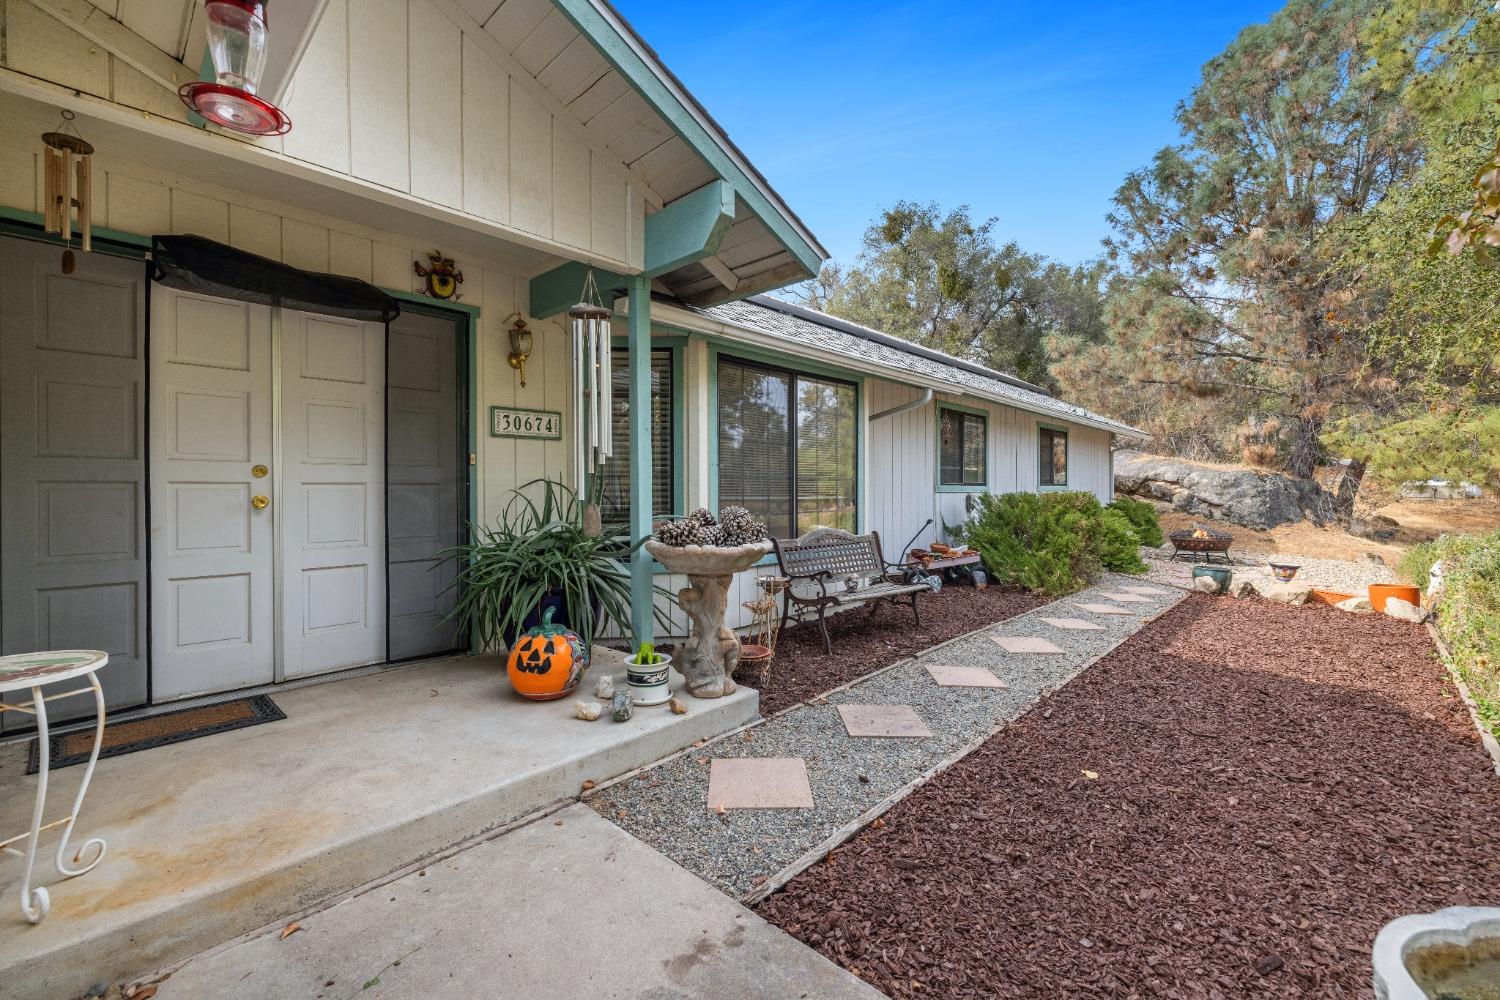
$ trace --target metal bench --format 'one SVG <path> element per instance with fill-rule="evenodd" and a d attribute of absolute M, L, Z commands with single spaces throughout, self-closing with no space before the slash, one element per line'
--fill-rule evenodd
<path fill-rule="evenodd" d="M 783 630 L 791 617 L 803 623 L 815 610 L 826 653 L 831 653 L 831 642 L 826 624 L 828 609 L 870 602 L 872 617 L 882 602 L 909 604 L 919 626 L 921 622 L 915 595 L 932 590 L 926 582 L 910 583 L 903 578 L 909 566 L 885 562 L 877 532 L 857 536 L 834 528 L 816 528 L 802 536 L 792 539 L 774 539 L 774 546 L 781 573 L 790 583 L 785 592 L 781 625 Z M 794 591 L 800 581 L 812 581 L 818 585 L 818 593 L 799 594 Z M 859 589 L 849 590 L 846 582 L 852 577 L 875 581 Z"/>

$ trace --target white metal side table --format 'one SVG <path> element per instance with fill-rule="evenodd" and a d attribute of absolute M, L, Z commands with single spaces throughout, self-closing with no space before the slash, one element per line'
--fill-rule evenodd
<path fill-rule="evenodd" d="M 17 711 L 35 716 L 39 753 L 36 797 L 30 831 L 0 841 L 0 849 L 25 859 L 25 867 L 21 885 L 21 909 L 31 924 L 39 923 L 50 910 L 50 899 L 46 888 L 31 885 L 40 833 L 61 826 L 63 830 L 55 858 L 56 869 L 66 879 L 90 872 L 103 858 L 107 845 L 101 837 L 87 840 L 68 862 L 68 844 L 101 750 L 105 724 L 105 702 L 97 671 L 108 663 L 108 654 L 97 650 L 61 650 L 0 657 L 0 694 L 29 690 L 31 701 L 17 704 L 0 703 L 0 711 Z M 93 747 L 69 815 L 43 823 L 50 767 L 50 746 L 46 702 L 86 694 L 93 691 L 97 715 Z M 88 685 L 44 695 L 43 686 L 87 677 Z M 81 858 L 93 849 L 93 860 L 78 867 Z M 26 840 L 24 852 L 11 845 Z"/>

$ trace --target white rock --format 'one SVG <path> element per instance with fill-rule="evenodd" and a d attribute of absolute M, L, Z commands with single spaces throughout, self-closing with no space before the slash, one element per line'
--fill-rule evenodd
<path fill-rule="evenodd" d="M 594 692 L 596 698 L 606 701 L 612 700 L 614 693 L 614 681 L 612 675 L 606 674 L 597 679 Z"/>
<path fill-rule="evenodd" d="M 1290 583 L 1273 582 L 1268 584 L 1260 584 L 1257 588 L 1261 596 L 1266 599 L 1275 602 L 1295 606 L 1299 606 L 1305 604 L 1311 590 L 1309 586 Z"/>
<path fill-rule="evenodd" d="M 1192 588 L 1196 591 L 1209 594 L 1216 594 L 1220 592 L 1219 584 L 1211 577 L 1203 576 L 1193 578 L 1192 583 Z"/>
<path fill-rule="evenodd" d="M 1401 598 L 1389 597 L 1385 603 L 1385 614 L 1396 619 L 1419 624 L 1425 621 L 1428 615 L 1427 611 Z"/>
<path fill-rule="evenodd" d="M 1343 611 L 1360 614 L 1372 614 L 1373 608 L 1367 597 L 1352 597 L 1336 604 L 1335 607 Z"/>
<path fill-rule="evenodd" d="M 575 714 L 577 718 L 586 721 L 596 721 L 600 716 L 604 707 L 600 702 L 579 700 L 575 704 Z"/>

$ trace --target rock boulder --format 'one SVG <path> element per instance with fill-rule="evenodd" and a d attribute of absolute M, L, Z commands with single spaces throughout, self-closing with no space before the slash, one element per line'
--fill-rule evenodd
<path fill-rule="evenodd" d="M 1357 537 L 1370 539 L 1379 542 L 1387 542 L 1395 538 L 1401 527 L 1400 523 L 1389 517 L 1382 515 L 1373 515 L 1363 518 L 1352 518 L 1348 528 L 1348 534 Z"/>
<path fill-rule="evenodd" d="M 1259 530 L 1307 520 L 1322 526 L 1334 520 L 1333 496 L 1313 482 L 1293 479 L 1280 474 L 1231 469 L 1221 469 L 1165 457 L 1122 451 L 1115 456 L 1115 486 L 1118 493 L 1169 502 L 1173 509 L 1208 519 L 1217 519 Z"/>

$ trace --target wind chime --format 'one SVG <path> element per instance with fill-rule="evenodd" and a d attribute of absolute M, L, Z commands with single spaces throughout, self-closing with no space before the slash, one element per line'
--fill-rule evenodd
<path fill-rule="evenodd" d="M 574 408 L 581 430 L 577 437 L 579 471 L 591 474 L 602 468 L 612 455 L 611 413 L 612 409 L 611 336 L 610 322 L 612 311 L 604 306 L 591 268 L 587 273 L 579 303 L 568 310 L 572 337 Z"/>
<path fill-rule="evenodd" d="M 47 232 L 61 235 L 64 241 L 72 244 L 73 212 L 76 207 L 81 249 L 85 252 L 91 252 L 91 158 L 95 148 L 82 138 L 73 124 L 74 112 L 63 109 L 61 116 L 63 120 L 58 130 L 44 133 L 41 137 L 44 144 L 44 224 Z M 62 272 L 71 275 L 77 263 L 70 245 L 63 253 Z"/>

